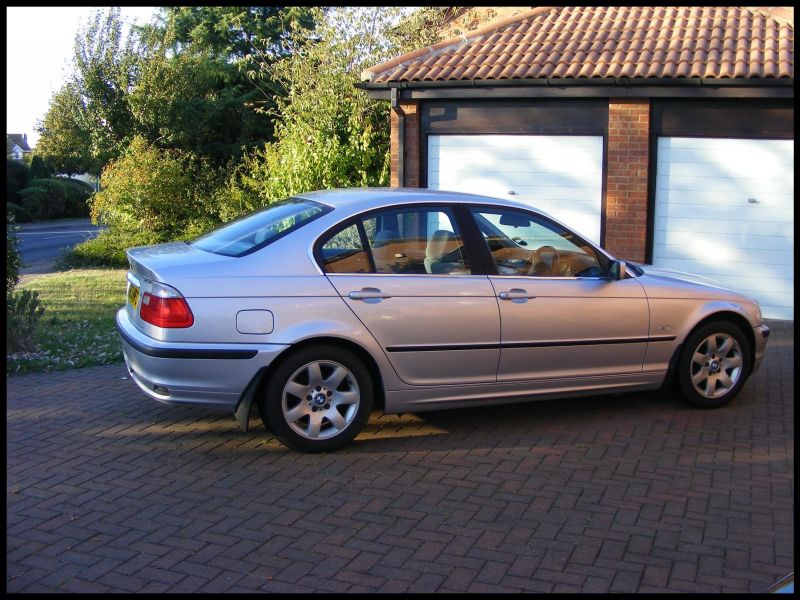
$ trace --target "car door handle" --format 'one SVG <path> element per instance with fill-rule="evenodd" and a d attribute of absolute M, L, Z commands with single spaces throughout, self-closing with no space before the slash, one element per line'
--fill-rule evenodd
<path fill-rule="evenodd" d="M 534 298 L 534 296 L 530 296 L 526 290 L 518 288 L 513 288 L 513 289 L 499 293 L 498 296 L 501 299 L 506 300 L 525 299 Z"/>
<path fill-rule="evenodd" d="M 380 289 L 368 287 L 367 288 L 363 288 L 359 291 L 351 291 L 348 295 L 350 299 L 357 300 L 378 300 L 392 297 L 391 296 L 382 292 Z"/>

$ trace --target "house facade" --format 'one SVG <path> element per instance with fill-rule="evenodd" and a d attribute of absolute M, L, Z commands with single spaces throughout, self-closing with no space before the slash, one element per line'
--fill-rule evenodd
<path fill-rule="evenodd" d="M 7 134 L 7 136 L 11 141 L 11 145 L 10 158 L 22 161 L 25 154 L 31 153 L 31 149 L 28 144 L 27 139 L 27 134 Z"/>
<path fill-rule="evenodd" d="M 391 102 L 391 185 L 455 190 L 517 199 L 545 211 L 621 258 L 704 275 L 758 298 L 766 317 L 793 319 L 793 10 L 738 7 L 542 7 L 525 10 L 429 47 L 422 48 L 366 70 L 359 85 L 372 97 Z"/>

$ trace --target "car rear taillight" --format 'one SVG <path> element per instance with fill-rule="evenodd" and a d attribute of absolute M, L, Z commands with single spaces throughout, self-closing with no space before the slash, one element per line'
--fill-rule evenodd
<path fill-rule="evenodd" d="M 194 321 L 192 312 L 186 300 L 179 291 L 172 287 L 161 283 L 153 282 L 151 292 L 145 292 L 142 298 L 140 313 L 142 320 L 159 327 L 166 328 L 184 328 L 192 326 Z"/>

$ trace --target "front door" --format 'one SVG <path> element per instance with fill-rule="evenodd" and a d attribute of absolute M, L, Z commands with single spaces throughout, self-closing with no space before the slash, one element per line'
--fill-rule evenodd
<path fill-rule="evenodd" d="M 498 299 L 501 317 L 501 353 L 497 381 L 591 377 L 638 373 L 642 371 L 649 329 L 649 308 L 644 290 L 635 278 L 613 281 L 606 278 L 605 263 L 593 248 L 574 233 L 536 214 L 514 209 L 473 208 L 471 212 L 492 257 L 497 273 L 490 278 Z"/>
<path fill-rule="evenodd" d="M 434 385 L 491 382 L 495 381 L 499 355 L 500 318 L 494 289 L 486 275 L 472 275 L 469 257 L 452 211 L 446 206 L 423 206 L 374 212 L 345 227 L 323 241 L 320 252 L 326 274 L 342 298 L 380 344 L 400 378 L 407 383 L 415 385 Z"/>

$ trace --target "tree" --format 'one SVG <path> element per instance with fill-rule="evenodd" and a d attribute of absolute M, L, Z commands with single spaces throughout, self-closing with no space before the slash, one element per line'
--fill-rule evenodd
<path fill-rule="evenodd" d="M 75 82 L 80 94 L 83 106 L 84 126 L 89 130 L 91 142 L 90 155 L 101 166 L 120 156 L 135 133 L 135 121 L 131 113 L 127 97 L 139 66 L 139 57 L 134 50 L 134 34 L 130 31 L 126 40 L 122 39 L 122 24 L 119 8 L 111 7 L 105 14 L 97 10 L 88 25 L 77 33 L 75 41 Z"/>
<path fill-rule="evenodd" d="M 139 67 L 139 58 L 134 49 L 134 38 L 131 33 L 123 42 L 120 8 L 109 8 L 106 12 L 96 11 L 89 23 L 76 34 L 74 49 L 73 73 L 66 84 L 53 96 L 47 113 L 37 127 L 41 137 L 37 146 L 38 153 L 61 172 L 69 174 L 88 172 L 97 176 L 105 164 L 120 155 L 136 132 L 136 124 L 131 112 L 127 97 Z"/>
<path fill-rule="evenodd" d="M 92 141 L 92 134 L 79 89 L 75 82 L 69 82 L 53 95 L 47 112 L 36 128 L 40 135 L 36 148 L 36 154 L 40 156 L 58 172 L 71 175 L 87 172 L 98 175 L 102 167 L 100 160 L 91 155 Z"/>
<path fill-rule="evenodd" d="M 13 142 L 9 136 L 8 135 L 6 136 L 7 142 L 7 158 L 12 158 L 13 156 Z"/>
<path fill-rule="evenodd" d="M 267 48 L 273 58 L 282 57 L 289 51 L 284 41 L 294 31 L 313 27 L 309 9 L 302 7 L 223 7 L 171 7 L 162 9 L 158 24 L 139 27 L 141 52 L 145 55 L 130 100 L 132 111 L 140 127 L 139 132 L 151 142 L 166 148 L 176 148 L 209 156 L 218 167 L 236 161 L 244 148 L 253 148 L 273 138 L 273 116 L 268 112 L 255 110 L 259 106 L 274 107 L 274 91 L 269 80 L 258 77 L 251 78 L 236 65 L 258 47 Z"/>
<path fill-rule="evenodd" d="M 275 59 L 287 56 L 290 51 L 285 42 L 293 32 L 314 30 L 314 20 L 310 9 L 302 6 L 288 7 L 265 6 L 247 7 L 219 6 L 196 6 L 192 7 L 169 7 L 164 9 L 164 21 L 174 29 L 174 49 L 184 49 L 196 52 L 209 52 L 213 57 L 228 61 L 240 59 L 258 51 L 267 51 Z"/>
<path fill-rule="evenodd" d="M 434 36 L 433 28 L 425 27 L 416 30 L 398 23 L 405 14 L 401 9 L 378 7 L 313 9 L 316 30 L 297 32 L 286 43 L 291 53 L 281 60 L 274 61 L 269 47 L 253 55 L 243 63 L 251 77 L 271 80 L 285 92 L 276 99 L 276 141 L 248 155 L 229 183 L 222 214 L 226 219 L 269 202 L 298 193 L 315 189 L 338 187 L 387 185 L 389 176 L 389 117 L 387 104 L 373 101 L 353 85 L 360 80 L 361 71 Z M 425 10 L 425 24 L 436 20 Z"/>

